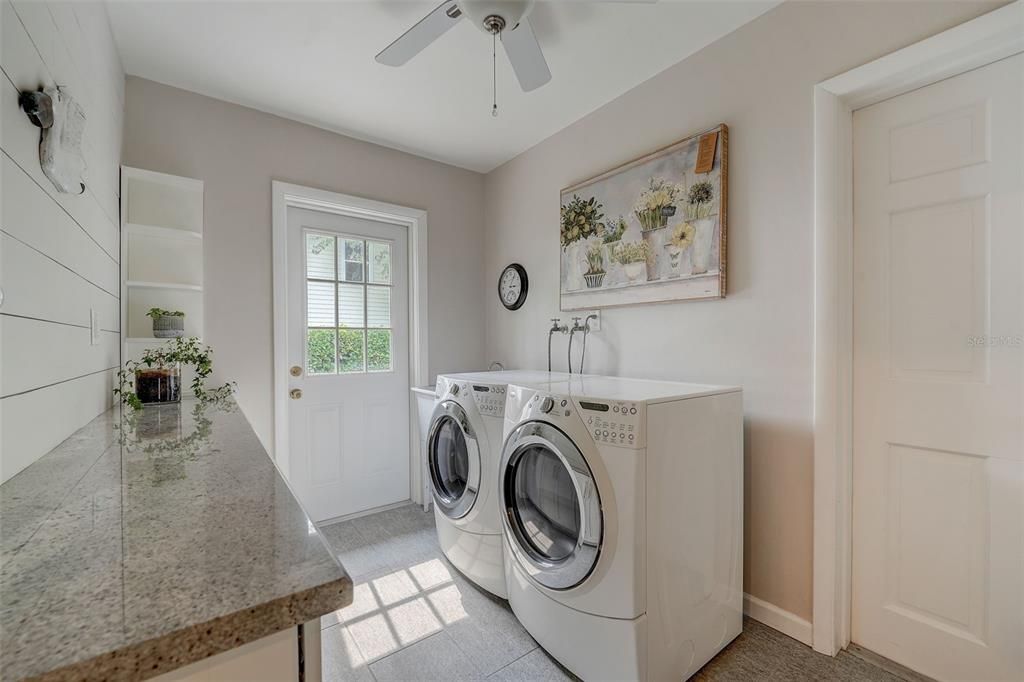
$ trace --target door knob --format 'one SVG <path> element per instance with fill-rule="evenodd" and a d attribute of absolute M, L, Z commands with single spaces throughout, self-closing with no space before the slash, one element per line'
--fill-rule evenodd
<path fill-rule="evenodd" d="M 302 397 L 302 393 L 301 389 L 296 388 L 290 390 L 289 394 L 292 399 L 299 399 Z"/>
<path fill-rule="evenodd" d="M 294 377 L 299 377 L 302 373 L 302 368 L 298 365 L 290 367 L 290 374 Z"/>

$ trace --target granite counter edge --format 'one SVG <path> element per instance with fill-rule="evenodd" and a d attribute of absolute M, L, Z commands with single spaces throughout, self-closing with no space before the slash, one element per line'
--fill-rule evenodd
<path fill-rule="evenodd" d="M 353 596 L 353 583 L 347 575 L 326 583 L 168 633 L 152 639 L 136 643 L 35 676 L 24 678 L 26 682 L 65 682 L 100 679 L 111 682 L 148 679 L 180 668 L 309 621 L 351 604 Z"/>

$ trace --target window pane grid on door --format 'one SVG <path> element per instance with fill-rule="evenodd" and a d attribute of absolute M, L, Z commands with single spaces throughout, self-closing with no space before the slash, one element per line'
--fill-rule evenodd
<path fill-rule="evenodd" d="M 307 280 L 307 327 L 314 328 L 332 328 L 337 325 L 334 307 L 335 296 L 333 283 L 311 280 Z"/>
<path fill-rule="evenodd" d="M 329 329 L 309 328 L 307 332 L 307 375 L 336 374 L 335 358 L 337 354 L 336 349 L 336 334 L 333 328 Z"/>
<path fill-rule="evenodd" d="M 391 328 L 391 286 L 377 286 L 371 285 L 366 287 L 366 310 L 367 328 Z"/>
<path fill-rule="evenodd" d="M 306 235 L 307 323 L 306 373 L 312 375 L 392 371 L 393 339 L 391 324 L 391 243 L 309 232 Z"/>
<path fill-rule="evenodd" d="M 364 282 L 366 246 L 364 240 L 360 240 L 338 237 L 338 272 L 340 281 L 359 282 Z"/>
<path fill-rule="evenodd" d="M 338 328 L 365 328 L 365 286 L 360 284 L 352 284 L 338 283 Z"/>
<path fill-rule="evenodd" d="M 314 233 L 306 233 L 306 279 L 313 279 L 333 281 L 336 275 L 335 247 L 337 242 L 333 236 Z"/>
<path fill-rule="evenodd" d="M 338 328 L 338 363 L 339 373 L 360 373 L 365 372 L 365 329 Z"/>

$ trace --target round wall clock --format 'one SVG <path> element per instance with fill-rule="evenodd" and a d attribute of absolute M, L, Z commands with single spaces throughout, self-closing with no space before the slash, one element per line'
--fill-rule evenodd
<path fill-rule="evenodd" d="M 517 263 L 509 264 L 502 272 L 498 282 L 498 293 L 501 303 L 509 310 L 518 310 L 526 301 L 528 290 L 528 278 L 525 268 Z"/>

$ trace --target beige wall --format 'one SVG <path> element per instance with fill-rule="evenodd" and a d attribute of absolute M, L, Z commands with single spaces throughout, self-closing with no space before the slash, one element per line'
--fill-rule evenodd
<path fill-rule="evenodd" d="M 0 285 L 4 293 L 0 316 L 0 480 L 6 481 L 111 406 L 114 375 L 119 362 L 120 310 L 118 206 L 124 88 L 123 71 L 110 30 L 105 5 L 97 2 L 4 2 L 0 2 L 0 67 L 0 103 L 0 167 Z M 82 149 L 89 170 L 84 194 L 60 194 L 42 172 L 39 159 L 40 132 L 18 107 L 19 90 L 66 87 L 82 107 L 86 117 Z M 90 340 L 90 310 L 94 311 L 101 331 L 95 345 Z"/>
<path fill-rule="evenodd" d="M 726 300 L 642 306 L 604 311 L 601 330 L 588 345 L 587 371 L 630 376 L 738 384 L 745 386 L 746 429 L 745 588 L 749 593 L 810 621 L 812 600 L 812 454 L 813 210 L 812 85 L 990 10 L 999 3 L 840 2 L 788 2 L 651 79 L 487 175 L 485 189 L 488 218 L 486 234 L 487 356 L 515 368 L 545 364 L 547 318 L 559 315 L 557 214 L 560 189 L 722 121 L 730 125 L 729 290 Z M 524 264 L 531 278 L 530 298 L 522 310 L 510 313 L 501 308 L 492 289 L 501 267 L 514 260 Z M 558 345 L 555 369 L 565 367 L 563 339 Z"/>
<path fill-rule="evenodd" d="M 483 278 L 483 178 L 478 174 L 346 137 L 250 109 L 134 77 L 127 78 L 124 136 L 124 164 L 203 180 L 205 184 L 205 340 L 215 349 L 215 380 L 232 379 L 238 381 L 240 405 L 265 446 L 273 450 L 271 214 L 271 179 L 275 179 L 427 210 L 429 223 L 429 373 L 482 367 L 484 360 L 480 315 L 485 301 L 479 283 Z"/>

